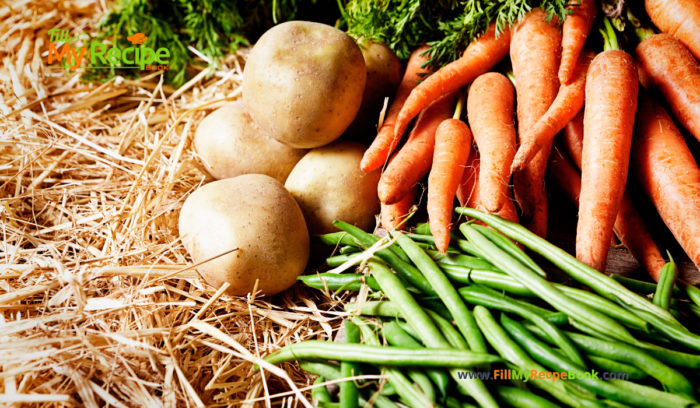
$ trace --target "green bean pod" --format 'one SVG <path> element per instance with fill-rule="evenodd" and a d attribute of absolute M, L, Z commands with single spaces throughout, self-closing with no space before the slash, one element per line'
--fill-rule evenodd
<path fill-rule="evenodd" d="M 653 303 L 666 310 L 669 311 L 672 297 L 672 291 L 675 286 L 678 275 L 678 268 L 669 252 L 669 262 L 662 268 L 654 295 L 653 299 Z"/>
<path fill-rule="evenodd" d="M 568 316 L 563 313 L 553 312 L 525 302 L 521 302 L 514 299 L 509 299 L 508 302 L 503 302 L 500 296 L 496 297 L 483 291 L 483 289 L 475 286 L 460 288 L 459 292 L 463 299 L 467 302 L 474 305 L 480 305 L 489 308 L 516 313 L 521 311 L 525 314 L 528 312 L 543 318 L 548 322 L 556 326 L 564 325 L 568 323 Z"/>
<path fill-rule="evenodd" d="M 493 215 L 486 214 L 475 209 L 460 207 L 454 210 L 459 214 L 475 218 L 488 224 L 510 238 L 522 244 L 531 250 L 543 256 L 581 284 L 588 286 L 600 295 L 614 302 L 619 299 L 627 304 L 650 312 L 665 320 L 677 324 L 676 320 L 670 312 L 660 308 L 641 296 L 628 290 L 618 282 L 583 263 L 571 255 L 528 230 L 521 225 Z M 491 261 L 487 256 L 486 260 Z M 496 266 L 500 266 L 493 262 Z"/>
<path fill-rule="evenodd" d="M 445 305 L 440 300 L 436 299 L 417 298 L 418 303 L 425 309 L 431 310 L 439 315 L 443 318 L 449 321 L 453 321 L 454 319 L 452 315 Z"/>
<path fill-rule="evenodd" d="M 509 361 L 523 371 L 529 373 L 533 371 L 541 372 L 548 371 L 536 362 L 515 342 L 509 336 L 492 316 L 488 309 L 482 306 L 476 306 L 474 309 L 474 315 L 479 326 L 489 343 L 496 351 L 500 356 Z M 564 382 L 555 382 L 537 379 L 532 379 L 528 382 L 535 387 L 540 389 L 548 393 L 560 401 L 572 407 L 580 407 L 585 406 L 585 402 L 569 394 Z"/>
<path fill-rule="evenodd" d="M 504 386 L 500 385 L 496 385 L 494 388 L 496 397 L 497 399 L 510 406 L 521 408 L 559 408 L 559 406 L 529 391 L 513 387 Z"/>
<path fill-rule="evenodd" d="M 471 313 L 447 277 L 426 252 L 419 247 L 409 238 L 398 230 L 392 233 L 399 245 L 411 259 L 435 290 L 454 317 L 456 324 L 472 350 L 479 352 L 486 352 L 487 350 L 485 342 Z"/>
<path fill-rule="evenodd" d="M 363 283 L 366 283 L 371 289 L 377 291 L 381 289 L 374 278 L 370 276 L 366 276 L 362 274 L 346 274 L 322 273 L 322 274 L 298 276 L 297 280 L 301 281 L 308 286 L 316 289 L 323 290 L 327 287 L 331 291 L 343 290 L 354 291 L 356 292 L 360 290 Z"/>
<path fill-rule="evenodd" d="M 579 351 L 566 336 L 554 325 L 548 322 L 540 316 L 522 307 L 506 296 L 498 297 L 498 294 L 490 291 L 490 289 L 471 286 L 460 289 L 460 293 L 467 301 L 471 302 L 475 299 L 483 306 L 489 305 L 493 308 L 503 311 L 516 314 L 535 324 L 547 333 L 562 350 L 569 359 L 580 366 L 587 367 Z"/>
<path fill-rule="evenodd" d="M 682 281 L 678 280 L 677 284 L 680 288 L 688 297 L 695 305 L 700 307 L 700 289 L 694 286 Z"/>
<path fill-rule="evenodd" d="M 371 260 L 367 263 L 372 273 L 377 280 L 386 296 L 399 307 L 402 315 L 407 316 L 407 320 L 413 331 L 417 333 L 427 347 L 445 349 L 450 349 L 451 345 L 440 332 L 432 321 L 398 279 L 386 266 L 375 260 Z M 460 378 L 460 370 L 452 369 L 449 374 L 459 383 L 469 390 L 471 396 L 485 408 L 495 408 L 499 406 L 489 392 L 482 380 L 464 380 Z"/>
<path fill-rule="evenodd" d="M 332 399 L 325 385 L 324 386 L 320 386 L 313 388 L 311 392 L 312 402 L 317 405 L 320 402 L 332 402 Z M 315 380 L 313 384 L 317 385 L 321 384 L 325 382 L 325 378 L 321 376 Z"/>
<path fill-rule="evenodd" d="M 647 332 L 650 330 L 650 325 L 643 319 L 628 310 L 613 302 L 596 294 L 581 289 L 559 284 L 554 284 L 554 286 L 562 291 L 566 295 L 587 305 L 601 313 L 605 314 L 622 323 L 629 327 Z"/>
<path fill-rule="evenodd" d="M 387 340 L 393 347 L 414 348 L 423 348 L 423 346 L 406 332 L 398 323 L 391 321 L 383 325 L 383 332 Z M 435 385 L 442 396 L 446 396 L 449 383 L 449 375 L 444 371 L 440 369 L 430 368 L 426 368 L 425 372 Z"/>
<path fill-rule="evenodd" d="M 394 246 L 390 249 L 381 249 L 374 254 L 392 267 L 401 278 L 420 291 L 428 295 L 433 296 L 438 295 L 419 270 L 400 257 L 393 251 Z M 360 241 L 362 245 L 368 247 L 376 243 L 379 238 L 369 234 L 356 227 L 340 221 L 334 221 L 333 225 L 351 234 Z M 395 244 L 394 244 L 399 251 L 405 256 L 405 252 Z"/>
<path fill-rule="evenodd" d="M 594 366 L 604 371 L 618 373 L 627 373 L 629 380 L 639 380 L 649 377 L 645 372 L 634 366 L 619 362 L 615 360 L 597 356 L 595 355 L 587 354 L 586 357 Z"/>
<path fill-rule="evenodd" d="M 339 399 L 341 408 L 358 408 L 358 402 L 359 392 L 357 387 L 353 381 L 346 381 L 339 383 L 340 390 Z M 345 333 L 345 344 L 359 344 L 361 340 L 359 327 L 347 319 L 344 323 Z M 347 378 L 359 375 L 359 363 L 348 361 L 342 361 L 340 368 L 342 378 Z"/>
<path fill-rule="evenodd" d="M 694 399 L 693 387 L 689 380 L 680 373 L 647 353 L 648 350 L 640 350 L 639 348 L 612 340 L 603 340 L 586 335 L 569 332 L 564 332 L 578 348 L 589 354 L 613 360 L 634 366 L 648 375 L 656 379 L 668 390 L 673 393 L 686 396 L 690 399 Z M 545 333 L 532 325 L 524 325 L 527 329 L 546 341 L 551 341 Z"/>
<path fill-rule="evenodd" d="M 442 254 L 436 250 L 426 250 L 421 247 L 427 255 L 431 257 L 436 264 L 441 265 L 447 265 L 460 266 L 473 269 L 495 271 L 493 272 L 498 272 L 497 268 L 483 259 L 468 255 L 451 253 Z M 416 246 L 420 246 L 414 242 Z"/>
<path fill-rule="evenodd" d="M 645 295 L 645 296 L 651 294 L 655 293 L 657 287 L 657 283 L 642 281 L 638 280 L 621 276 L 621 275 L 614 274 L 610 276 L 624 287 L 633 292 Z M 682 297 L 682 292 L 679 288 L 673 287 L 673 296 L 678 297 Z"/>
<path fill-rule="evenodd" d="M 459 350 L 470 350 L 468 343 L 465 339 L 454 327 L 451 322 L 448 321 L 435 312 L 429 309 L 425 309 L 426 312 L 439 329 L 451 345 L 453 347 Z"/>
<path fill-rule="evenodd" d="M 424 242 L 416 242 L 416 244 L 425 250 L 427 250 L 438 251 L 437 247 L 434 245 L 429 244 Z M 451 254 L 462 254 L 462 252 L 458 249 L 451 246 L 448 246 L 446 253 Z"/>
<path fill-rule="evenodd" d="M 547 273 L 530 257 L 519 247 L 513 242 L 498 232 L 494 230 L 478 224 L 472 224 L 471 226 L 495 244 L 504 251 L 541 276 L 547 279 Z"/>
<path fill-rule="evenodd" d="M 604 381 L 592 378 L 587 379 L 583 377 L 570 380 L 603 397 L 619 402 L 646 408 L 657 408 L 686 407 L 694 402 L 673 394 L 660 392 L 654 393 L 648 390 L 655 390 L 649 387 L 643 387 L 644 394 L 616 386 L 612 381 Z M 537 360 L 546 366 L 556 371 L 565 372 L 573 371 L 584 372 L 584 368 L 563 358 L 537 339 L 519 323 L 503 315 L 501 321 L 507 332 Z"/>
<path fill-rule="evenodd" d="M 557 310 L 577 319 L 581 319 L 583 323 L 603 330 L 611 336 L 626 342 L 635 343 L 636 339 L 620 323 L 606 315 L 566 295 L 546 280 L 527 267 L 522 264 L 499 248 L 473 228 L 466 224 L 461 224 L 460 229 L 471 242 L 484 252 L 486 259 L 517 280 Z"/>
<path fill-rule="evenodd" d="M 450 241 L 450 248 L 454 248 L 455 245 L 460 251 L 465 253 L 470 254 L 483 259 L 480 252 L 476 247 L 466 240 L 453 236 L 455 234 L 451 234 L 452 237 Z M 434 246 L 434 237 L 431 235 L 423 235 L 408 233 L 405 234 L 414 241 L 418 243 L 420 242 L 432 245 Z"/>
<path fill-rule="evenodd" d="M 381 238 L 375 235 L 370 234 L 359 228 L 339 220 L 334 220 L 333 225 L 338 228 L 354 237 L 359 244 L 358 246 L 365 249 L 370 247 L 380 240 Z M 409 258 L 398 245 L 394 244 L 387 248 L 402 260 L 409 263 Z"/>
<path fill-rule="evenodd" d="M 700 336 L 688 331 L 685 327 L 669 323 L 658 316 L 645 310 L 631 309 L 631 311 L 650 323 L 655 330 L 665 337 L 669 339 L 692 349 L 700 351 Z"/>
<path fill-rule="evenodd" d="M 389 378 L 389 380 L 395 387 L 399 396 L 403 400 L 412 408 L 420 408 L 431 405 L 429 400 L 427 394 L 422 394 L 416 390 L 406 376 L 399 370 L 388 366 L 384 371 Z M 362 337 L 365 344 L 374 347 L 381 347 L 381 345 L 372 329 L 370 328 L 368 323 L 361 318 L 356 316 L 352 319 L 362 333 Z M 434 391 L 432 395 L 434 396 Z"/>
<path fill-rule="evenodd" d="M 344 255 L 362 252 L 361 248 L 351 245 L 348 245 L 344 246 L 339 249 L 339 253 Z"/>
<path fill-rule="evenodd" d="M 358 254 L 349 254 L 347 255 L 338 255 L 330 257 L 326 259 L 326 263 L 327 267 L 331 268 L 335 268 L 339 266 L 352 259 L 355 259 L 354 265 L 358 265 L 362 262 L 361 258 L 357 257 Z"/>
<path fill-rule="evenodd" d="M 344 231 L 339 232 L 331 233 L 320 235 L 311 235 L 310 238 L 312 244 L 319 244 L 331 246 L 351 246 L 360 247 L 360 242 L 356 240 L 353 236 Z"/>

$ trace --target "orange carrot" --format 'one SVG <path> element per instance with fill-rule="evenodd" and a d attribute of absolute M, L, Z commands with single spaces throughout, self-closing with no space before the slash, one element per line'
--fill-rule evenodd
<path fill-rule="evenodd" d="M 400 137 L 394 138 L 394 127 L 400 111 L 412 90 L 417 86 L 418 82 L 421 78 L 421 74 L 431 72 L 421 68 L 421 65 L 428 60 L 424 57 L 419 56 L 430 48 L 424 46 L 412 52 L 407 64 L 403 79 L 397 90 L 394 100 L 387 112 L 381 128 L 372 144 L 365 153 L 361 162 L 360 167 L 364 172 L 370 172 L 379 168 L 385 163 L 400 141 Z"/>
<path fill-rule="evenodd" d="M 635 205 L 629 192 L 625 190 L 615 222 L 613 229 L 614 233 L 633 256 L 648 272 L 652 278 L 658 281 L 661 270 L 665 264 L 664 258 L 653 239 Z M 548 178 L 554 181 L 577 206 L 581 187 L 581 179 L 579 171 L 567 158 L 560 155 L 557 150 L 550 155 L 550 161 L 548 169 Z M 563 144 L 583 145 L 583 121 L 569 124 L 560 137 Z M 566 147 L 561 148 L 557 142 L 558 150 L 567 150 L 575 155 L 570 158 L 576 163 L 581 163 L 581 149 Z"/>
<path fill-rule="evenodd" d="M 411 120 L 442 95 L 452 92 L 472 82 L 475 78 L 489 70 L 508 54 L 510 43 L 510 32 L 509 27 L 496 36 L 496 23 L 492 22 L 485 33 L 474 42 L 468 46 L 463 55 L 457 60 L 445 66 L 429 77 L 413 90 L 401 110 L 395 128 L 395 134 L 399 137 L 405 132 Z"/>
<path fill-rule="evenodd" d="M 463 174 L 461 182 L 456 194 L 461 206 L 468 206 L 482 211 L 486 211 L 480 200 L 479 185 L 478 175 L 480 171 L 480 160 L 479 153 L 476 149 L 472 149 Z M 495 215 L 517 223 L 519 222 L 518 214 L 509 191 L 509 198 Z M 477 223 L 485 225 L 481 222 Z"/>
<path fill-rule="evenodd" d="M 404 220 L 409 213 L 414 204 L 416 189 L 414 186 L 402 200 L 395 204 L 391 205 L 381 204 L 381 223 L 383 228 L 388 231 L 396 229 L 403 230 L 405 226 Z"/>
<path fill-rule="evenodd" d="M 700 59 L 700 3 L 696 0 L 645 0 L 645 7 L 648 14 L 655 25 L 663 32 L 676 38 L 691 51 L 695 58 Z"/>
<path fill-rule="evenodd" d="M 647 38 L 639 44 L 635 51 L 640 73 L 640 80 L 646 89 L 658 91 L 676 118 L 696 139 L 700 140 L 700 66 L 691 53 L 684 46 L 671 36 L 664 34 L 658 34 Z"/>
<path fill-rule="evenodd" d="M 458 119 L 447 119 L 440 124 L 435 134 L 435 147 L 433 163 L 428 182 L 428 200 L 427 209 L 430 221 L 430 230 L 435 239 L 435 244 L 440 252 L 445 253 L 449 245 L 453 205 L 456 192 L 461 180 L 470 151 L 472 140 L 471 131 L 465 123 Z"/>
<path fill-rule="evenodd" d="M 563 145 L 569 156 L 580 170 L 582 166 L 581 160 L 583 153 L 583 139 L 584 135 L 583 132 L 584 110 L 582 109 L 564 129 L 562 136 L 564 141 Z"/>
<path fill-rule="evenodd" d="M 585 99 L 585 81 L 589 65 L 595 55 L 591 50 L 585 50 L 580 55 L 571 81 L 566 85 L 561 86 L 556 98 L 545 114 L 535 124 L 526 135 L 521 136 L 522 141 L 513 161 L 511 172 L 520 171 L 527 165 L 544 146 L 550 145 L 556 134 L 566 126 L 583 107 Z"/>
<path fill-rule="evenodd" d="M 519 126 L 520 144 L 529 143 L 522 138 L 529 133 L 536 123 L 547 111 L 555 99 L 559 88 L 558 71 L 560 64 L 561 38 L 556 17 L 548 23 L 547 14 L 540 9 L 533 9 L 513 29 L 510 52 L 517 91 L 517 114 Z M 527 164 L 523 170 L 515 173 L 513 181 L 516 201 L 522 210 L 525 226 L 538 235 L 544 237 L 547 229 L 547 199 L 544 187 L 544 176 L 552 142 L 544 145 L 538 154 Z"/>
<path fill-rule="evenodd" d="M 382 175 L 378 188 L 379 200 L 385 204 L 395 204 L 403 199 L 414 185 L 420 181 L 423 176 L 429 172 L 431 166 L 435 144 L 435 132 L 441 122 L 450 117 L 453 113 L 457 92 L 453 92 L 445 96 L 421 113 L 414 128 L 405 144 L 395 155 Z"/>
<path fill-rule="evenodd" d="M 578 259 L 601 272 L 605 270 L 606 261 L 615 221 L 625 189 L 627 177 L 633 125 L 637 106 L 638 84 L 638 77 L 636 65 L 632 57 L 624 51 L 616 50 L 608 50 L 595 57 L 589 69 L 586 82 L 586 108 L 584 114 L 584 135 L 582 161 L 582 184 L 577 231 L 576 253 Z"/>
<path fill-rule="evenodd" d="M 662 106 L 642 92 L 639 99 L 639 104 L 634 131 L 634 142 L 631 154 L 631 168 L 634 175 L 641 185 L 646 194 L 650 198 L 666 225 L 694 263 L 700 267 L 700 170 L 683 137 L 671 118 Z"/>
<path fill-rule="evenodd" d="M 473 83 L 469 92 L 467 111 L 470 125 L 481 157 L 481 164 L 479 176 L 480 194 L 481 202 L 488 212 L 493 213 L 498 212 L 509 198 L 509 169 L 516 150 L 516 134 L 514 122 L 514 112 L 515 92 L 511 83 L 505 76 L 497 73 L 487 73 L 477 78 Z"/>
<path fill-rule="evenodd" d="M 563 25 L 562 40 L 562 56 L 558 76 L 561 84 L 567 84 L 572 80 L 579 56 L 581 52 L 595 20 L 597 12 L 596 4 L 595 0 L 578 0 L 567 8 L 575 13 L 567 15 Z"/>

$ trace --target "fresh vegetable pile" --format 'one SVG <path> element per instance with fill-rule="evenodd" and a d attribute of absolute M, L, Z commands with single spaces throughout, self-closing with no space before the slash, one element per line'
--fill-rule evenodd
<path fill-rule="evenodd" d="M 695 384 L 700 366 L 700 337 L 686 327 L 697 323 L 700 316 L 700 289 L 675 281 L 678 269 L 672 260 L 662 268 L 658 285 L 623 279 L 619 281 L 602 274 L 518 224 L 471 208 L 456 208 L 456 212 L 476 220 L 461 225 L 445 255 L 437 251 L 428 224 L 419 225 L 415 233 L 392 232 L 382 239 L 341 221 L 334 224 L 343 231 L 314 237 L 316 242 L 340 247 L 341 255 L 327 259 L 329 266 L 339 266 L 326 273 L 299 277 L 306 285 L 326 292 L 359 291 L 358 302 L 344 305 L 352 315 L 344 324 L 344 342 L 309 341 L 291 344 L 265 358 L 274 365 L 297 360 L 303 369 L 319 376 L 311 395 L 319 406 L 358 407 L 371 401 L 378 407 L 397 407 L 399 403 L 412 407 L 441 406 L 451 407 L 479 406 L 549 407 L 562 406 L 582 407 L 627 406 L 650 407 L 688 407 L 697 404 Z M 546 273 L 521 248 L 519 244 L 546 259 L 582 286 L 575 287 L 548 282 Z M 337 403 L 325 384 L 354 376 L 358 379 L 341 382 Z M 382 374 L 382 382 L 362 380 L 363 376 Z M 364 273 L 340 274 L 357 264 Z"/>

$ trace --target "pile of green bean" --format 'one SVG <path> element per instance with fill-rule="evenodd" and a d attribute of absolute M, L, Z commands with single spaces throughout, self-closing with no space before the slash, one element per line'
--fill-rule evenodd
<path fill-rule="evenodd" d="M 340 254 L 327 259 L 329 269 L 347 263 L 367 266 L 358 273 L 321 273 L 299 277 L 306 285 L 327 292 L 360 291 L 365 284 L 372 295 L 359 309 L 356 303 L 344 304 L 351 317 L 344 322 L 344 342 L 307 341 L 291 344 L 265 357 L 273 365 L 296 360 L 304 370 L 319 376 L 311 394 L 316 406 L 351 408 L 374 405 L 380 408 L 413 407 L 613 407 L 698 407 L 700 368 L 700 337 L 695 332 L 700 321 L 700 290 L 677 279 L 678 271 L 672 257 L 662 272 L 659 285 L 601 274 L 518 224 L 468 208 L 456 208 L 457 212 L 474 219 L 459 226 L 461 237 L 453 233 L 450 249 L 444 255 L 436 251 L 427 224 L 419 225 L 412 233 L 392 232 L 383 241 L 383 249 L 375 250 L 380 238 L 340 221 L 334 222 L 341 232 L 314 237 L 315 242 L 338 247 Z M 576 281 L 569 286 L 549 281 L 544 271 L 518 244 L 541 256 Z M 382 381 L 341 379 L 380 373 Z M 602 372 L 627 374 L 627 379 L 601 379 Z M 339 381 L 339 392 L 335 396 L 321 383 Z M 501 374 L 496 380 L 496 373 L 524 372 L 523 379 Z M 582 374 L 563 380 L 561 372 Z M 477 225 L 475 219 L 491 227 Z M 363 254 L 371 246 L 372 254 Z"/>

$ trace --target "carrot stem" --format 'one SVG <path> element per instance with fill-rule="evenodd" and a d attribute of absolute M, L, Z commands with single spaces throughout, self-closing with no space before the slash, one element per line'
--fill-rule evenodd
<path fill-rule="evenodd" d="M 453 119 L 460 119 L 462 112 L 462 107 L 466 96 L 466 92 L 464 88 L 460 90 L 460 91 L 454 115 L 453 114 Z"/>
<path fill-rule="evenodd" d="M 615 50 L 620 50 L 619 44 L 617 38 L 615 31 L 608 17 L 607 16 L 603 19 L 605 28 L 598 29 L 602 35 L 604 39 L 604 51 Z"/>

